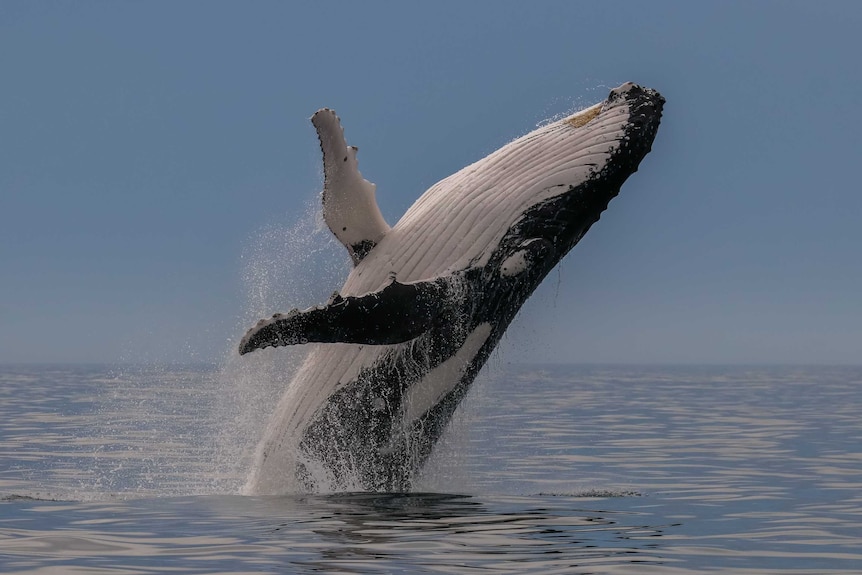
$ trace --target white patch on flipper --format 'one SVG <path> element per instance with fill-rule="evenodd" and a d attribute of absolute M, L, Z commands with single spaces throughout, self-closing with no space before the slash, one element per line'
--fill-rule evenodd
<path fill-rule="evenodd" d="M 358 254 L 354 252 L 354 247 L 367 243 L 371 245 L 376 245 L 390 229 L 378 207 L 375 194 L 376 185 L 363 178 L 358 169 L 357 147 L 347 145 L 339 119 L 333 110 L 324 108 L 315 113 L 311 120 L 317 130 L 323 156 L 324 170 L 323 215 L 328 226 L 341 243 L 345 245 L 356 263 L 362 259 L 364 253 Z"/>
<path fill-rule="evenodd" d="M 422 415 L 434 406 L 459 383 L 466 369 L 484 344 L 491 333 L 491 323 L 481 323 L 467 337 L 460 349 L 451 357 L 430 371 L 422 380 L 410 387 L 404 398 L 404 422 L 409 423 Z"/>

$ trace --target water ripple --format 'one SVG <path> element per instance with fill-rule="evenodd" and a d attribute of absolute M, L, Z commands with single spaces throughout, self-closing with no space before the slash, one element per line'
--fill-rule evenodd
<path fill-rule="evenodd" d="M 425 493 L 273 497 L 241 497 L 234 494 L 243 477 L 242 459 L 231 458 L 257 438 L 236 436 L 256 428 L 235 417 L 265 413 L 227 390 L 232 383 L 223 373 L 205 369 L 115 370 L 85 366 L 0 368 L 0 496 L 0 564 L 4 573 L 341 573 L 572 573 L 689 575 L 702 572 L 766 574 L 851 574 L 862 564 L 862 368 L 669 368 L 548 366 L 515 368 L 483 376 L 421 478 Z"/>

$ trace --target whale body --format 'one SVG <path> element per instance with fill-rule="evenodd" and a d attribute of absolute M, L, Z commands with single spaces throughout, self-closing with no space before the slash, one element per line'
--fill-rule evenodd
<path fill-rule="evenodd" d="M 275 315 L 251 328 L 239 344 L 241 355 L 261 348 L 315 343 L 281 399 L 259 446 L 244 492 L 258 494 L 298 491 L 407 491 L 465 393 L 523 303 L 558 262 L 580 240 L 650 150 L 660 122 L 664 98 L 654 90 L 627 83 L 611 91 L 606 100 L 517 139 L 428 189 L 391 229 L 376 204 L 374 185 L 363 178 L 358 169 L 355 147 L 347 146 L 339 120 L 332 110 L 321 109 L 311 118 L 319 136 L 324 162 L 323 216 L 328 226 L 347 249 L 355 265 L 341 289 L 322 306 Z"/>

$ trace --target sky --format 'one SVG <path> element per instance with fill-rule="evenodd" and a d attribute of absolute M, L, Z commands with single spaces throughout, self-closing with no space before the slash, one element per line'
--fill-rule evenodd
<path fill-rule="evenodd" d="M 510 2 L 44 2 L 0 1 L 0 362 L 220 362 L 233 353 L 240 336 L 260 315 L 323 302 L 350 271 L 346 251 L 321 228 L 316 212 L 322 180 L 318 143 L 308 117 L 321 106 L 336 109 L 350 143 L 359 147 L 360 171 L 377 185 L 378 203 L 392 225 L 427 187 L 546 121 L 602 100 L 612 88 L 628 80 L 657 89 L 668 99 L 653 150 L 598 222 L 522 308 L 493 361 L 608 363 L 862 364 L 862 200 L 857 176 L 862 156 L 859 64 L 862 2 L 737 2 Z"/>

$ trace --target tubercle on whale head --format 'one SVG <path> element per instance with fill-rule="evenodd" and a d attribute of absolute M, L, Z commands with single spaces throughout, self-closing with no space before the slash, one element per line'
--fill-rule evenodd
<path fill-rule="evenodd" d="M 633 173 L 637 170 L 640 163 L 651 149 L 660 124 L 665 99 L 658 91 L 635 84 L 630 81 L 610 91 L 601 108 L 602 113 L 620 106 L 628 106 L 628 117 L 624 130 L 624 135 L 613 152 L 611 160 L 597 176 L 606 178 L 611 185 L 618 187 Z"/>
<path fill-rule="evenodd" d="M 656 90 L 638 85 L 632 82 L 626 82 L 620 86 L 611 90 L 606 100 L 602 105 L 602 112 L 615 106 L 625 104 L 635 104 L 635 108 L 645 103 L 655 107 L 660 117 L 662 107 L 665 102 L 665 98 Z"/>

